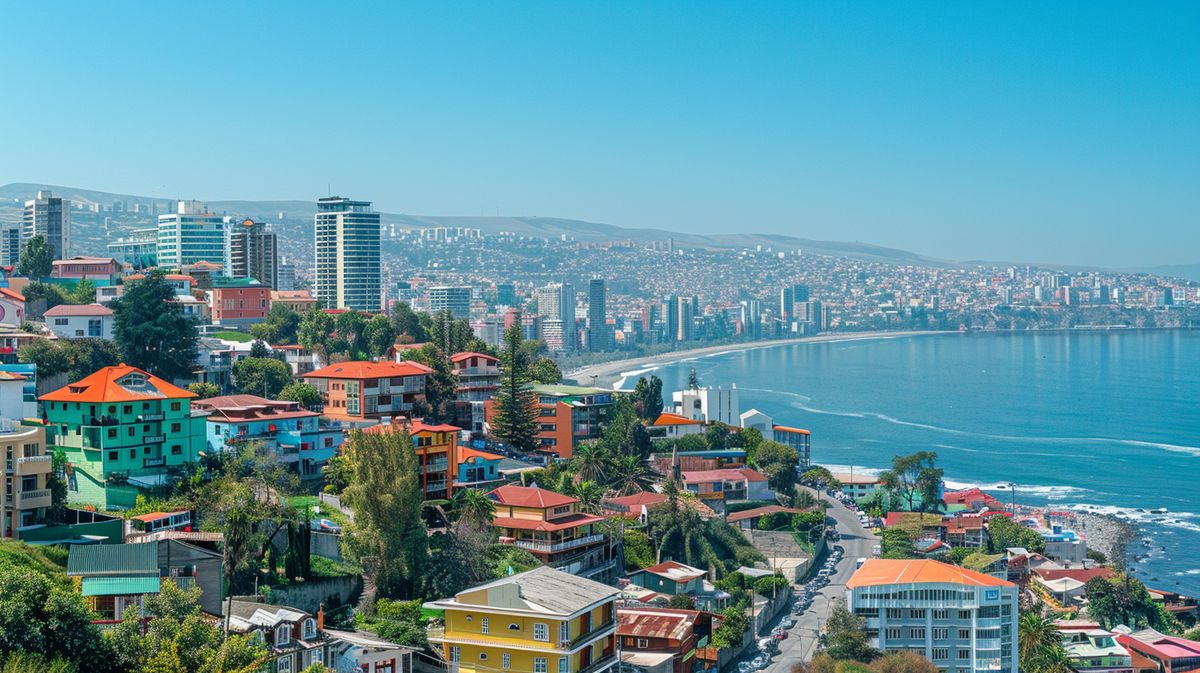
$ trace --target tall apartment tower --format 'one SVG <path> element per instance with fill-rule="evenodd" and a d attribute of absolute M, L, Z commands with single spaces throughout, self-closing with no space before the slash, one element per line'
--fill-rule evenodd
<path fill-rule="evenodd" d="M 51 191 L 39 191 L 36 198 L 25 202 L 23 214 L 22 244 L 35 236 L 43 236 L 54 260 L 69 258 L 70 242 L 70 200 L 53 196 Z"/>
<path fill-rule="evenodd" d="M 276 234 L 270 230 L 267 224 L 250 219 L 246 219 L 232 228 L 230 236 L 230 261 L 229 276 L 236 278 L 252 278 L 273 289 L 278 289 L 279 263 Z"/>
<path fill-rule="evenodd" d="M 589 346 L 592 351 L 607 351 L 612 349 L 612 337 L 607 323 L 606 308 L 606 284 L 604 279 L 592 279 L 589 283 L 588 327 L 589 331 Z"/>
<path fill-rule="evenodd" d="M 16 266 L 19 261 L 22 233 L 22 226 L 13 224 L 5 227 L 0 227 L 0 266 Z"/>
<path fill-rule="evenodd" d="M 561 321 L 561 351 L 574 351 L 578 342 L 575 313 L 575 293 L 573 285 L 569 283 L 556 283 L 537 289 L 536 294 L 538 313 L 550 320 Z"/>
<path fill-rule="evenodd" d="M 157 244 L 157 264 L 165 268 L 176 269 L 203 261 L 222 265 L 224 269 L 229 270 L 228 226 L 225 217 L 210 212 L 205 204 L 194 201 L 178 201 L 175 213 L 158 215 Z"/>
<path fill-rule="evenodd" d="M 454 319 L 469 319 L 472 288 L 468 286 L 438 286 L 429 288 L 428 295 L 430 311 L 436 313 L 442 311 L 449 311 Z"/>
<path fill-rule="evenodd" d="M 381 310 L 380 215 L 371 211 L 371 202 L 353 200 L 341 197 L 330 197 L 318 199 L 318 211 L 315 216 L 315 296 L 328 308 L 349 309 L 376 313 Z"/>

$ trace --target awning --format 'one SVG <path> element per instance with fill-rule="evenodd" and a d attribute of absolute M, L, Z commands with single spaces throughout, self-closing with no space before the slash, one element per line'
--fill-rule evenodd
<path fill-rule="evenodd" d="M 154 593 L 160 592 L 160 577 L 84 577 L 81 584 L 82 596 L 92 596 L 130 595 Z"/>

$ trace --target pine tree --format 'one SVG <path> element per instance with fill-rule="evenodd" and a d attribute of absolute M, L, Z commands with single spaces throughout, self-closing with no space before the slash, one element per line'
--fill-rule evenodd
<path fill-rule="evenodd" d="M 521 347 L 522 338 L 519 326 L 513 325 L 504 333 L 504 346 L 501 352 L 501 382 L 494 399 L 495 413 L 492 425 L 492 432 L 500 440 L 521 451 L 530 451 L 536 448 L 537 417 L 536 398 L 530 386 L 529 360 Z"/>

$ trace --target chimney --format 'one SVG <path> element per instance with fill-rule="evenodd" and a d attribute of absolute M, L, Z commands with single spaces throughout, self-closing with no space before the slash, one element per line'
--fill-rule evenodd
<path fill-rule="evenodd" d="M 324 631 L 324 622 L 325 618 L 324 611 L 324 606 L 323 602 L 319 604 L 319 609 L 317 615 L 317 629 L 319 633 Z"/>

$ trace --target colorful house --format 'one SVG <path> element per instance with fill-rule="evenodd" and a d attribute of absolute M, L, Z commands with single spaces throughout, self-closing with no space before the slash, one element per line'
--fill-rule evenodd
<path fill-rule="evenodd" d="M 329 365 L 303 375 L 305 381 L 314 385 L 322 395 L 323 415 L 329 418 L 358 422 L 364 422 L 411 415 L 415 404 L 424 403 L 426 380 L 433 370 L 417 362 L 385 362 L 351 361 Z"/>
<path fill-rule="evenodd" d="M 622 665 L 653 671 L 680 673 L 691 673 L 696 664 L 697 648 L 705 646 L 711 633 L 712 617 L 700 611 L 662 608 L 647 608 L 643 609 L 618 609 L 618 620 L 617 633 L 621 646 Z"/>
<path fill-rule="evenodd" d="M 257 636 L 266 647 L 271 662 L 262 670 L 281 673 L 298 673 L 315 664 L 328 664 L 328 644 L 323 627 L 323 613 L 314 615 L 289 607 L 239 600 L 229 601 L 229 628 L 231 632 L 251 636 Z"/>
<path fill-rule="evenodd" d="M 376 425 L 365 428 L 364 432 L 374 434 L 408 432 L 414 444 L 425 500 L 449 499 L 453 493 L 453 478 L 457 469 L 456 456 L 458 452 L 457 438 L 461 428 L 444 424 L 439 425 L 429 424 L 419 421 L 399 421 L 386 425 Z"/>
<path fill-rule="evenodd" d="M 268 313 L 271 302 L 271 288 L 251 278 L 239 278 L 217 277 L 213 279 L 210 305 L 213 324 L 237 327 L 246 327 L 263 321 Z"/>
<path fill-rule="evenodd" d="M 610 577 L 615 569 L 616 561 L 609 548 L 608 539 L 600 525 L 605 517 L 579 512 L 579 500 L 541 488 L 506 485 L 489 492 L 489 497 L 496 503 L 492 522 L 499 530 L 499 541 L 528 550 L 542 562 L 560 570 L 585 577 Z"/>
<path fill-rule="evenodd" d="M 673 439 L 688 435 L 696 434 L 701 435 L 705 433 L 706 429 L 704 421 L 669 412 L 662 412 L 649 428 L 650 434 L 655 437 L 660 437 L 668 439 Z"/>
<path fill-rule="evenodd" d="M 685 595 L 693 597 L 698 607 L 705 610 L 721 610 L 728 606 L 730 595 L 717 589 L 706 581 L 707 571 L 674 561 L 668 561 L 628 574 L 631 583 L 664 596 Z"/>
<path fill-rule="evenodd" d="M 454 483 L 456 487 L 477 486 L 503 480 L 504 476 L 499 472 L 504 456 L 479 450 L 466 446 L 460 446 L 457 453 L 457 477 Z"/>
<path fill-rule="evenodd" d="M 281 462 L 293 464 L 302 478 L 320 477 L 322 468 L 335 454 L 343 439 L 341 427 L 322 426 L 319 413 L 302 408 L 297 402 L 271 400 L 252 395 L 230 395 L 195 401 L 193 407 L 210 412 L 207 421 L 207 449 L 213 452 L 221 452 L 240 442 L 260 441 L 278 453 Z"/>
<path fill-rule="evenodd" d="M 205 413 L 192 410 L 191 404 L 196 395 L 135 367 L 121 364 L 103 368 L 79 381 L 42 396 L 43 416 L 54 446 L 65 450 L 67 461 L 68 501 L 97 505 L 109 509 L 132 507 L 139 489 L 162 485 L 172 469 L 197 461 L 205 446 Z"/>
<path fill-rule="evenodd" d="M 485 402 L 492 399 L 500 381 L 499 359 L 488 354 L 473 352 L 463 352 L 450 356 L 453 369 L 458 378 L 458 386 L 456 390 L 456 423 L 474 433 L 483 434 L 486 419 Z"/>
<path fill-rule="evenodd" d="M 540 449 L 565 458 L 571 457 L 575 446 L 582 441 L 598 438 L 603 423 L 606 419 L 614 400 L 614 392 L 606 389 L 564 385 L 535 385 L 531 387 L 537 396 L 538 416 L 538 431 L 536 436 Z M 494 414 L 494 406 L 490 400 L 485 405 L 487 421 L 491 424 Z"/>
<path fill-rule="evenodd" d="M 6 492 L 0 502 L 0 537 L 10 538 L 17 537 L 20 530 L 43 522 L 46 510 L 53 503 L 48 485 L 52 464 L 52 456 L 46 452 L 46 441 L 44 428 L 37 426 L 23 426 L 14 424 L 11 418 L 0 418 L 0 455 L 4 460 L 4 477 L 6 484 Z M 20 402 L 19 395 L 15 401 Z"/>
<path fill-rule="evenodd" d="M 112 339 L 114 318 L 112 309 L 97 303 L 82 305 L 62 304 L 46 310 L 43 315 L 46 324 L 54 334 L 63 339 L 81 339 L 85 338 Z"/>
<path fill-rule="evenodd" d="M 462 591 L 453 597 L 426 603 L 424 607 L 443 611 L 445 628 L 430 628 L 428 636 L 431 645 L 445 660 L 450 673 L 493 673 L 497 671 L 540 673 L 602 673 L 618 665 L 616 634 L 616 588 L 546 567 L 540 567 Z"/>
<path fill-rule="evenodd" d="M 1200 666 L 1200 642 L 1163 634 L 1153 629 L 1145 629 L 1132 632 L 1117 632 L 1116 641 L 1132 654 L 1134 668 L 1156 670 L 1160 673 L 1183 673 L 1197 670 Z"/>
<path fill-rule="evenodd" d="M 19 326 L 25 319 L 25 298 L 21 293 L 7 287 L 0 287 L 0 325 L 7 325 L 13 327 Z"/>
<path fill-rule="evenodd" d="M 752 468 L 739 468 L 737 469 L 721 469 L 701 471 L 686 471 L 682 473 L 683 482 L 687 490 L 705 500 L 718 500 L 726 503 L 742 501 L 766 501 L 775 499 L 775 492 L 770 489 L 767 478 Z"/>

